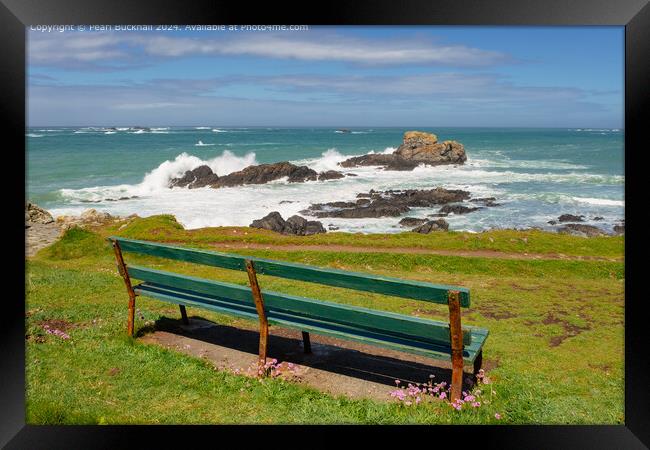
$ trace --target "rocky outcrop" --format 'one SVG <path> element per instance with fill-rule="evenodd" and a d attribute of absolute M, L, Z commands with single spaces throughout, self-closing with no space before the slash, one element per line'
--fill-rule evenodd
<path fill-rule="evenodd" d="M 25 206 L 25 221 L 28 226 L 33 223 L 44 224 L 54 223 L 54 218 L 49 212 L 35 204 L 28 201 Z"/>
<path fill-rule="evenodd" d="M 499 206 L 502 204 L 496 203 L 496 198 L 494 197 L 486 197 L 484 198 L 477 198 L 469 200 L 470 202 L 479 203 L 483 205 L 484 206 L 492 207 L 493 206 Z"/>
<path fill-rule="evenodd" d="M 403 142 L 392 154 L 371 154 L 350 158 L 340 163 L 341 167 L 374 166 L 381 166 L 386 170 L 412 170 L 420 164 L 431 165 L 454 164 L 463 164 L 467 159 L 464 147 L 460 142 L 447 140 L 439 143 L 436 135 L 418 131 L 409 131 L 404 133 Z"/>
<path fill-rule="evenodd" d="M 219 178 L 208 165 L 202 165 L 192 170 L 186 171 L 183 177 L 172 179 L 169 185 L 171 187 L 178 187 L 197 188 L 209 186 L 217 182 Z"/>
<path fill-rule="evenodd" d="M 399 221 L 399 225 L 403 227 L 409 227 L 409 228 L 421 225 L 427 222 L 429 220 L 428 219 L 409 217 L 405 217 Z"/>
<path fill-rule="evenodd" d="M 567 214 L 563 214 L 557 218 L 560 223 L 569 222 L 583 222 L 584 220 L 584 216 L 582 215 L 576 216 L 578 215 Z"/>
<path fill-rule="evenodd" d="M 613 233 L 616 235 L 620 235 L 625 234 L 625 227 L 624 223 L 622 224 L 620 224 L 614 225 L 613 229 Z"/>
<path fill-rule="evenodd" d="M 325 171 L 318 174 L 318 181 L 320 181 L 336 179 L 344 178 L 345 176 L 344 174 L 338 171 L 332 170 L 327 170 L 329 171 Z"/>
<path fill-rule="evenodd" d="M 586 237 L 605 236 L 608 234 L 599 228 L 595 226 L 582 224 L 578 224 L 570 223 L 559 228 L 558 231 L 560 233 L 564 233 L 579 236 Z"/>
<path fill-rule="evenodd" d="M 297 166 L 288 162 L 280 162 L 269 164 L 253 165 L 221 177 L 215 174 L 209 166 L 203 165 L 186 172 L 182 177 L 172 179 L 169 183 L 169 187 L 178 187 L 197 188 L 209 186 L 215 188 L 228 187 L 251 184 L 263 184 L 286 177 L 288 182 L 300 182 L 320 180 L 319 181 L 343 178 L 345 174 L 332 170 L 319 173 L 306 166 Z"/>
<path fill-rule="evenodd" d="M 420 164 L 420 162 L 410 161 L 400 156 L 393 154 L 369 154 L 351 158 L 339 163 L 343 167 L 348 168 L 362 166 L 382 166 L 385 170 L 406 171 L 411 171 Z"/>
<path fill-rule="evenodd" d="M 285 221 L 282 217 L 279 212 L 275 211 L 260 219 L 255 220 L 248 226 L 255 228 L 265 229 L 284 234 L 303 235 L 311 235 L 319 233 L 325 233 L 326 231 L 321 222 L 315 221 L 309 221 L 302 217 L 297 215 L 292 216 Z"/>
<path fill-rule="evenodd" d="M 469 207 L 461 205 L 444 205 L 439 211 L 439 213 L 447 215 L 451 213 L 458 215 L 460 214 L 464 214 L 478 210 L 483 208 L 477 207 Z"/>
<path fill-rule="evenodd" d="M 383 192 L 372 191 L 367 194 L 358 194 L 356 202 L 332 202 L 312 205 L 302 213 L 319 217 L 359 218 L 397 217 L 409 211 L 413 207 L 431 207 L 437 205 L 442 205 L 453 202 L 459 202 L 469 198 L 469 192 L 460 190 L 449 190 L 440 187 L 429 190 L 391 190 Z"/>
<path fill-rule="evenodd" d="M 448 223 L 443 219 L 439 219 L 434 221 L 429 221 L 415 228 L 411 231 L 424 234 L 427 234 L 433 231 L 448 231 Z"/>
<path fill-rule="evenodd" d="M 92 227 L 96 227 L 113 223 L 128 221 L 138 217 L 136 213 L 125 217 L 113 216 L 106 212 L 97 211 L 96 209 L 90 209 L 85 211 L 80 216 L 61 216 L 57 217 L 56 222 L 64 231 L 75 226 L 83 228 Z"/>
<path fill-rule="evenodd" d="M 250 184 L 263 184 L 286 177 L 288 182 L 303 182 L 309 180 L 316 180 L 318 175 L 316 171 L 305 166 L 297 166 L 288 162 L 279 162 L 279 163 L 255 165 L 247 167 L 243 170 L 231 173 L 220 178 L 212 187 L 226 187 Z"/>
<path fill-rule="evenodd" d="M 439 143 L 436 135 L 428 133 L 416 131 L 409 131 L 404 133 L 403 142 L 394 153 L 408 160 L 415 161 L 419 161 L 434 165 L 443 164 L 461 164 L 465 162 L 467 158 L 465 153 L 464 146 L 456 141 L 446 141 Z"/>

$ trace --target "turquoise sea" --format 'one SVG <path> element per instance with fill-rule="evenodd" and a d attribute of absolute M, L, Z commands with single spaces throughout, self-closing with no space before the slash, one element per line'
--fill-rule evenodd
<path fill-rule="evenodd" d="M 609 230 L 624 218 L 624 132 L 617 129 L 414 128 L 436 134 L 440 140 L 452 139 L 463 143 L 469 160 L 462 166 L 420 167 L 411 172 L 386 171 L 373 167 L 342 169 L 336 164 L 352 155 L 391 152 L 400 145 L 405 128 L 352 128 L 350 133 L 342 133 L 332 128 L 178 127 L 153 127 L 145 129 L 113 125 L 109 127 L 32 127 L 27 130 L 27 198 L 56 215 L 78 214 L 90 207 L 119 215 L 137 214 L 143 216 L 164 213 L 174 214 L 186 228 L 229 225 L 244 226 L 272 211 L 278 211 L 286 218 L 307 208 L 310 203 L 353 200 L 358 193 L 376 190 L 441 187 L 470 190 L 473 197 L 495 197 L 501 205 L 462 215 L 447 217 L 451 229 L 477 231 L 493 228 L 555 228 L 546 222 L 566 213 L 584 215 L 587 223 Z M 281 180 L 269 184 L 218 189 L 167 188 L 170 179 L 202 164 L 207 164 L 220 176 L 250 165 L 280 161 L 307 165 L 318 171 L 331 169 L 354 173 L 358 176 L 323 182 L 287 183 Z M 325 225 L 338 226 L 342 231 L 367 232 L 399 232 L 398 218 L 374 219 L 321 219 Z M 436 212 L 437 208 L 413 209 L 407 216 L 423 217 Z"/>

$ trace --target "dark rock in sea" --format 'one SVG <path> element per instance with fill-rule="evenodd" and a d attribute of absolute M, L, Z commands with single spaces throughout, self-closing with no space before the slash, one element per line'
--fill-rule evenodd
<path fill-rule="evenodd" d="M 295 215 L 285 221 L 277 210 L 260 219 L 254 220 L 249 226 L 251 227 L 265 229 L 284 234 L 303 235 L 309 235 L 326 232 L 321 222 L 315 221 L 309 221 L 302 217 Z"/>
<path fill-rule="evenodd" d="M 578 216 L 570 214 L 564 214 L 560 216 L 559 215 L 558 219 L 560 223 L 565 222 L 583 222 L 584 220 L 584 216 L 582 215 Z"/>
<path fill-rule="evenodd" d="M 359 176 L 355 173 L 347 173 L 346 176 L 352 177 L 356 177 Z"/>
<path fill-rule="evenodd" d="M 186 171 L 182 178 L 175 178 L 170 181 L 169 187 L 177 187 L 198 188 L 212 185 L 220 179 L 212 170 L 208 165 L 202 165 L 192 170 Z"/>
<path fill-rule="evenodd" d="M 284 201 L 280 201 L 280 204 L 283 204 L 294 203 L 297 201 L 293 201 L 283 200 Z"/>
<path fill-rule="evenodd" d="M 372 189 L 370 193 L 360 193 L 356 195 L 356 198 L 371 198 L 372 192 L 373 192 Z"/>
<path fill-rule="evenodd" d="M 411 171 L 421 163 L 419 162 L 410 161 L 400 156 L 392 154 L 369 154 L 351 158 L 350 158 L 338 164 L 346 168 L 362 166 L 382 166 L 385 170 L 406 171 Z"/>
<path fill-rule="evenodd" d="M 556 225 L 558 222 L 554 220 L 551 220 L 546 223 L 553 225 Z"/>
<path fill-rule="evenodd" d="M 448 214 L 452 213 L 457 215 L 464 214 L 478 210 L 483 208 L 477 207 L 468 207 L 461 205 L 444 205 L 439 211 L 439 213 Z"/>
<path fill-rule="evenodd" d="M 619 224 L 621 225 L 616 225 L 613 227 L 613 231 L 615 235 L 621 235 L 625 233 L 625 228 L 624 224 Z"/>
<path fill-rule="evenodd" d="M 409 217 L 405 217 L 399 221 L 399 225 L 403 227 L 413 227 L 421 225 L 428 221 L 428 219 Z"/>
<path fill-rule="evenodd" d="M 321 172 L 318 176 L 318 181 L 337 179 L 344 178 L 345 176 L 344 174 L 338 171 L 331 170 L 327 170 L 329 171 Z"/>
<path fill-rule="evenodd" d="M 427 234 L 433 231 L 447 231 L 449 226 L 447 222 L 443 219 L 439 219 L 435 221 L 429 221 L 411 230 L 411 231 L 424 234 Z"/>
<path fill-rule="evenodd" d="M 195 188 L 209 186 L 215 188 L 228 187 L 251 184 L 263 184 L 286 177 L 289 183 L 341 178 L 345 176 L 339 172 L 333 171 L 324 172 L 319 175 L 316 171 L 306 166 L 297 166 L 288 162 L 281 162 L 277 163 L 248 166 L 242 170 L 220 177 L 213 173 L 209 166 L 204 165 L 185 173 L 183 177 L 172 179 L 169 184 L 170 187 L 182 187 Z"/>
<path fill-rule="evenodd" d="M 485 198 L 480 198 L 470 199 L 469 201 L 471 202 L 480 203 L 487 207 L 498 206 L 502 205 L 499 203 L 495 203 L 496 198 L 494 197 L 487 197 Z"/>
<path fill-rule="evenodd" d="M 372 166 L 380 166 L 387 170 L 396 170 L 407 171 L 412 170 L 419 165 L 463 164 L 467 159 L 463 145 L 455 141 L 446 141 L 439 143 L 436 135 L 417 131 L 409 131 L 404 133 L 403 142 L 392 154 L 368 154 L 347 159 L 339 164 L 343 167 Z"/>
<path fill-rule="evenodd" d="M 367 194 L 357 196 L 357 202 L 334 202 L 312 205 L 301 213 L 313 215 L 317 217 L 362 218 L 397 217 L 409 211 L 411 207 L 428 207 L 462 201 L 469 198 L 469 192 L 460 190 L 449 190 L 438 187 L 430 190 L 391 190 L 383 192 L 377 192 L 372 190 Z M 367 200 L 370 196 L 370 201 L 358 201 Z"/>
<path fill-rule="evenodd" d="M 334 231 L 339 229 L 339 227 L 334 226 L 330 225 L 329 227 L 328 225 L 328 230 L 330 231 Z"/>
<path fill-rule="evenodd" d="M 427 217 L 446 217 L 449 215 L 446 213 L 435 213 L 431 214 L 428 214 Z"/>
<path fill-rule="evenodd" d="M 558 233 L 564 233 L 579 236 L 588 237 L 603 236 L 608 235 L 604 231 L 597 227 L 591 225 L 579 224 L 570 223 L 558 229 Z"/>
<path fill-rule="evenodd" d="M 596 216 L 598 217 L 593 217 L 592 220 L 595 221 L 600 221 L 604 220 L 604 218 L 600 216 Z"/>

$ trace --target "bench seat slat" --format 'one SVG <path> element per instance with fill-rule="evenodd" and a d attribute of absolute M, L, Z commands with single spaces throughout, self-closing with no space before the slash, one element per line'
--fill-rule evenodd
<path fill-rule="evenodd" d="M 428 343 L 413 339 L 400 338 L 379 332 L 354 328 L 348 325 L 294 315 L 287 312 L 270 310 L 268 317 L 269 323 L 322 335 L 341 338 L 434 358 L 450 361 L 450 346 L 442 343 Z M 165 286 L 156 285 L 146 282 L 133 287 L 138 294 L 178 304 L 198 307 L 250 319 L 257 320 L 257 314 L 253 304 L 243 305 L 239 299 L 233 299 L 225 297 L 194 293 Z M 477 328 L 473 327 L 471 331 L 472 335 L 472 343 L 464 348 L 463 359 L 466 364 L 472 364 L 488 335 L 476 332 Z"/>
<path fill-rule="evenodd" d="M 190 249 L 182 247 L 110 236 L 109 239 L 118 241 L 123 251 L 183 261 L 234 270 L 245 271 L 245 260 L 248 259 L 254 262 L 256 271 L 261 274 L 323 284 L 338 287 L 346 288 L 443 304 L 447 304 L 448 290 L 458 290 L 460 294 L 460 303 L 462 307 L 470 307 L 470 301 L 469 290 L 462 287 L 434 284 L 430 283 L 369 274 L 359 273 L 266 259 L 204 250 Z"/>
<path fill-rule="evenodd" d="M 432 344 L 440 343 L 448 345 L 450 341 L 448 323 L 397 314 L 393 313 L 282 294 L 263 290 L 265 308 L 270 315 L 273 311 L 289 313 L 293 316 L 299 315 L 311 319 L 319 319 L 371 330 L 393 335 L 397 338 L 413 339 Z M 252 295 L 248 287 L 167 272 L 136 266 L 129 266 L 127 270 L 131 277 L 161 286 L 173 286 L 174 290 L 184 290 L 188 293 L 196 292 L 210 296 L 225 297 L 237 301 L 242 305 L 254 306 Z M 463 331 L 465 345 L 471 344 L 472 334 L 466 327 Z"/>

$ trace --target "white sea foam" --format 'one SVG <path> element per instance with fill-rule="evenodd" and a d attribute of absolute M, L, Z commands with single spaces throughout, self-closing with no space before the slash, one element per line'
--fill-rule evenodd
<path fill-rule="evenodd" d="M 200 140 L 194 145 L 197 146 L 213 146 L 216 144 L 212 143 L 204 143 Z"/>
<path fill-rule="evenodd" d="M 211 127 L 200 126 L 198 127 L 194 127 L 195 129 L 200 130 L 204 130 L 211 129 Z"/>
<path fill-rule="evenodd" d="M 116 134 L 116 131 L 107 131 L 105 132 L 103 133 L 105 134 Z"/>
<path fill-rule="evenodd" d="M 212 129 L 213 132 L 218 133 L 226 133 L 230 132 L 228 130 L 224 130 L 218 129 L 214 128 L 216 129 Z"/>
<path fill-rule="evenodd" d="M 45 136 L 43 135 L 32 133 L 27 133 L 26 136 L 28 137 L 37 138 Z"/>
<path fill-rule="evenodd" d="M 357 175 L 324 182 L 289 183 L 284 179 L 261 185 L 250 185 L 216 189 L 168 188 L 169 180 L 181 176 L 187 171 L 205 164 L 220 176 L 257 164 L 254 152 L 240 157 L 228 151 L 207 160 L 185 153 L 162 163 L 146 174 L 140 183 L 132 185 L 104 186 L 74 190 L 66 189 L 59 191 L 67 204 L 64 208 L 53 208 L 53 214 L 77 214 L 90 207 L 97 207 L 118 215 L 138 214 L 142 216 L 164 213 L 172 214 L 187 228 L 210 226 L 245 226 L 273 211 L 278 211 L 285 219 L 295 214 L 314 219 L 302 211 L 314 203 L 354 200 L 358 193 L 371 190 L 448 188 L 468 190 L 473 197 L 496 197 L 501 206 L 483 209 L 466 215 L 449 215 L 450 229 L 478 231 L 498 226 L 507 227 L 550 226 L 546 223 L 564 212 L 606 217 L 596 225 L 610 227 L 622 216 L 623 200 L 616 200 L 616 190 L 621 188 L 625 177 L 581 172 L 566 161 L 551 161 L 533 168 L 550 170 L 543 173 L 524 171 L 504 170 L 491 164 L 490 160 L 470 158 L 465 165 L 420 166 L 411 171 L 389 171 L 374 167 L 341 168 L 338 163 L 354 155 L 343 155 L 337 148 L 330 148 L 317 157 L 292 162 L 310 167 L 317 171 L 334 170 Z M 319 218 L 326 228 L 331 224 L 342 231 L 359 232 L 401 232 L 397 218 L 358 219 Z M 556 186 L 559 193 L 540 192 L 515 194 L 509 184 L 530 182 Z M 577 194 L 596 192 L 600 184 L 613 185 L 612 198 L 595 198 L 600 194 Z M 407 215 L 421 217 L 437 212 L 439 207 L 427 208 L 414 208 Z M 107 198 L 134 197 L 138 198 L 114 202 L 104 202 Z M 396 149 L 389 147 L 379 153 L 391 153 Z M 561 174 L 549 169 L 565 169 Z"/>
<path fill-rule="evenodd" d="M 59 191 L 63 197 L 69 200 L 79 202 L 89 201 L 96 202 L 111 198 L 116 198 L 128 196 L 154 196 L 169 191 L 168 186 L 171 179 L 181 177 L 187 170 L 192 170 L 202 165 L 207 165 L 218 175 L 224 175 L 239 170 L 256 163 L 254 153 L 249 153 L 241 158 L 226 150 L 220 155 L 208 160 L 203 160 L 195 156 L 184 153 L 180 154 L 173 160 L 167 160 L 145 175 L 141 183 L 134 185 L 100 186 L 80 189 L 63 189 Z"/>
<path fill-rule="evenodd" d="M 576 197 L 572 197 L 572 199 L 578 202 L 582 203 L 586 203 L 592 205 L 616 206 L 624 206 L 624 200 L 617 200 L 598 198 L 590 198 Z"/>

